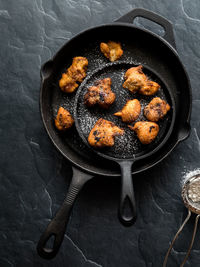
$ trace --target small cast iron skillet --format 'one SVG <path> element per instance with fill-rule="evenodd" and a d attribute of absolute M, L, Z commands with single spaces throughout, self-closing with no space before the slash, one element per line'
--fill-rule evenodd
<path fill-rule="evenodd" d="M 158 82 L 161 87 L 155 95 L 151 96 L 145 96 L 131 93 L 122 87 L 125 72 L 128 69 L 136 65 L 133 63 L 120 61 L 122 62 L 110 63 L 100 67 L 88 76 L 81 85 L 80 85 L 76 94 L 74 106 L 74 116 L 76 128 L 81 138 L 85 144 L 91 150 L 99 156 L 111 161 L 115 162 L 120 165 L 122 179 L 121 198 L 119 209 L 119 217 L 122 223 L 131 225 L 136 219 L 136 210 L 132 178 L 132 167 L 133 163 L 151 156 L 159 150 L 167 141 L 170 136 L 174 126 L 176 110 L 175 109 L 175 101 L 170 90 L 160 77 L 147 66 L 143 66 L 143 72 L 152 80 Z M 113 115 L 116 112 L 120 110 L 127 99 L 132 99 L 136 98 L 140 100 L 142 107 L 140 115 L 137 121 L 147 121 L 143 114 L 143 108 L 155 97 L 160 97 L 170 104 L 171 110 L 164 119 L 159 121 L 159 133 L 154 142 L 148 145 L 142 145 L 132 131 L 128 129 L 127 125 Z M 101 118 L 114 122 L 118 126 L 125 129 L 124 137 L 115 138 L 115 144 L 112 148 L 92 149 L 88 142 L 88 138 L 89 134 L 97 120 Z M 95 82 L 106 77 L 112 78 L 112 90 L 116 95 L 116 99 L 113 105 L 106 110 L 99 107 L 87 108 L 84 102 L 84 95 L 86 94 L 88 87 L 95 84 Z"/>
<path fill-rule="evenodd" d="M 53 143 L 63 156 L 71 162 L 73 166 L 73 177 L 65 200 L 63 204 L 44 232 L 39 241 L 37 248 L 39 255 L 44 258 L 49 259 L 55 257 L 63 240 L 64 235 L 72 207 L 77 196 L 83 185 L 95 175 L 101 175 L 111 177 L 119 177 L 121 173 L 118 163 L 103 158 L 93 151 L 83 142 L 75 128 L 75 127 L 63 135 L 57 131 L 54 125 L 54 119 L 60 105 L 66 108 L 72 113 L 74 112 L 75 93 L 69 96 L 62 93 L 58 86 L 58 82 L 62 74 L 71 63 L 73 57 L 78 56 L 83 56 L 87 57 L 89 62 L 88 71 L 89 76 L 108 62 L 104 56 L 99 52 L 99 44 L 103 41 L 114 40 L 122 42 L 124 54 L 119 63 L 123 60 L 123 64 L 141 64 L 145 66 L 147 71 L 163 82 L 163 87 L 171 100 L 173 108 L 171 116 L 171 124 L 168 124 L 168 129 L 159 141 L 156 150 L 152 149 L 153 154 L 144 153 L 145 157 L 137 158 L 132 169 L 132 174 L 138 173 L 152 167 L 166 157 L 174 148 L 178 143 L 188 137 L 190 131 L 190 127 L 189 123 L 191 111 L 191 89 L 188 77 L 175 49 L 175 44 L 172 27 L 171 23 L 164 18 L 156 14 L 146 10 L 140 9 L 135 9 L 125 15 L 112 24 L 101 25 L 84 31 L 74 37 L 61 48 L 54 57 L 43 65 L 41 69 L 41 78 L 40 105 L 42 119 L 47 132 Z M 155 22 L 160 25 L 165 29 L 165 35 L 161 37 L 147 30 L 133 26 L 133 20 L 138 16 L 143 17 Z M 52 235 L 54 239 L 52 248 L 47 248 L 47 243 Z M 130 186 L 130 173 L 131 163 L 129 167 L 128 180 Z M 122 107 L 125 99 L 122 99 Z M 128 220 L 124 220 L 124 225 Z M 133 221 L 130 216 L 130 221 Z"/>

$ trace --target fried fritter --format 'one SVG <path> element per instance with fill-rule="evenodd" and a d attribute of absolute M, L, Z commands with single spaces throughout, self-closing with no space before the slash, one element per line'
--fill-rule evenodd
<path fill-rule="evenodd" d="M 122 109 L 122 110 L 114 114 L 116 116 L 122 117 L 121 118 L 124 123 L 125 122 L 129 123 L 134 121 L 139 117 L 141 110 L 141 108 L 140 101 L 136 99 L 132 99 L 134 100 L 128 100 Z"/>
<path fill-rule="evenodd" d="M 158 134 L 159 130 L 159 125 L 153 122 L 143 121 L 138 121 L 140 122 L 136 122 L 134 126 L 128 126 L 131 130 L 135 131 L 138 137 L 138 138 L 142 144 L 149 144 L 155 139 Z"/>
<path fill-rule="evenodd" d="M 119 128 L 113 122 L 105 120 L 106 119 L 100 118 L 96 123 L 90 133 L 88 137 L 88 141 L 91 146 L 98 148 L 105 147 L 109 147 L 113 146 L 115 141 L 114 138 L 116 136 L 122 135 L 124 134 L 124 130 Z"/>
<path fill-rule="evenodd" d="M 159 84 L 153 81 L 147 80 L 145 84 L 139 89 L 139 92 L 140 94 L 150 96 L 148 95 L 153 95 L 159 90 L 160 86 Z"/>
<path fill-rule="evenodd" d="M 68 72 L 67 73 L 63 73 L 62 76 L 62 77 L 59 82 L 59 87 L 60 85 L 61 90 L 67 93 L 71 93 L 75 91 L 78 86 L 79 86 L 74 79 L 70 76 Z"/>
<path fill-rule="evenodd" d="M 90 106 L 98 105 L 103 108 L 108 108 L 115 100 L 115 93 L 112 92 L 111 87 L 111 78 L 106 78 L 96 82 L 94 86 L 89 87 L 87 92 L 84 97 L 84 102 L 87 106 L 92 107 Z"/>
<path fill-rule="evenodd" d="M 106 57 L 112 62 L 117 60 L 118 59 L 123 55 L 123 51 L 121 47 L 121 44 L 118 42 L 108 41 L 110 42 L 106 43 L 102 42 L 100 45 L 100 49 L 101 51 L 104 55 Z"/>
<path fill-rule="evenodd" d="M 67 129 L 71 128 L 74 123 L 74 120 L 71 115 L 70 112 L 62 107 L 60 107 L 57 113 L 57 115 L 55 121 L 55 125 L 58 130 L 63 131 L 67 130 Z"/>
<path fill-rule="evenodd" d="M 72 65 L 68 68 L 68 72 L 69 74 L 75 81 L 82 82 L 85 77 L 86 77 L 86 73 L 88 65 L 88 61 L 87 58 L 83 57 L 74 57 L 73 60 Z"/>
<path fill-rule="evenodd" d="M 66 73 L 64 73 L 63 72 L 62 77 L 59 82 L 59 87 L 60 85 L 61 90 L 67 93 L 71 93 L 75 91 L 78 86 L 79 86 L 77 82 L 82 82 L 85 77 L 86 77 L 86 73 L 88 64 L 88 62 L 87 58 L 83 57 L 74 57 L 73 60 L 72 65 L 67 69 Z"/>
<path fill-rule="evenodd" d="M 154 98 L 150 101 L 150 102 L 144 109 L 144 114 L 147 119 L 151 121 L 155 121 L 155 122 L 163 118 L 167 113 L 170 109 L 170 105 L 165 101 L 158 97 Z"/>
<path fill-rule="evenodd" d="M 146 76 L 142 71 L 142 67 L 141 65 L 137 67 L 133 67 L 127 70 L 125 74 L 125 82 L 123 83 L 123 87 L 128 89 L 130 91 L 134 93 L 138 91 L 144 84 L 146 81 Z"/>
<path fill-rule="evenodd" d="M 143 73 L 142 69 L 142 65 L 139 65 L 139 66 L 128 69 L 125 74 L 125 82 L 123 83 L 123 87 L 134 93 L 138 92 L 137 91 L 141 94 L 146 95 L 152 95 L 156 93 L 160 87 L 161 86 L 157 83 L 149 80 L 147 76 Z"/>

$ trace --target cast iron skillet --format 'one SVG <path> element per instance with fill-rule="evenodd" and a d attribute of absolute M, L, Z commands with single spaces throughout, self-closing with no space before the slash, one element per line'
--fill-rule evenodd
<path fill-rule="evenodd" d="M 76 128 L 81 138 L 86 145 L 91 150 L 98 155 L 108 160 L 116 162 L 120 166 L 122 179 L 122 186 L 121 199 L 119 209 L 119 217 L 123 224 L 132 224 L 136 218 L 136 211 L 131 171 L 132 165 L 136 161 L 144 159 L 151 156 L 163 146 L 167 141 L 171 134 L 175 120 L 176 111 L 174 98 L 172 92 L 157 74 L 147 66 L 143 66 L 143 72 L 152 80 L 158 82 L 161 87 L 155 95 L 151 96 L 145 96 L 138 94 L 133 94 L 122 87 L 124 76 L 126 70 L 136 65 L 130 61 L 109 63 L 99 67 L 99 68 L 89 75 L 80 86 L 76 94 L 74 106 L 74 116 Z M 164 119 L 159 121 L 159 133 L 154 142 L 148 145 L 142 145 L 134 133 L 127 126 L 127 124 L 122 122 L 121 119 L 115 117 L 113 114 L 122 108 L 127 99 L 139 99 L 142 107 L 140 115 L 137 121 L 147 121 L 143 114 L 143 108 L 155 97 L 159 97 L 167 101 L 171 105 L 171 110 Z M 89 146 L 88 139 L 89 134 L 97 120 L 103 118 L 113 122 L 119 127 L 124 128 L 125 132 L 123 136 L 115 139 L 115 144 L 112 148 L 93 149 Z M 95 84 L 95 82 L 106 77 L 110 77 L 112 81 L 112 90 L 116 95 L 116 99 L 113 105 L 107 110 L 98 107 L 88 108 L 84 103 L 84 97 L 89 87 Z"/>
<path fill-rule="evenodd" d="M 67 223 L 69 219 L 71 209 L 78 193 L 81 189 L 83 185 L 95 175 L 111 176 L 115 177 L 120 176 L 120 168 L 116 163 L 100 157 L 86 146 L 75 129 L 75 127 L 63 135 L 57 131 L 54 126 L 54 118 L 60 105 L 66 108 L 73 114 L 74 108 L 75 93 L 69 96 L 61 92 L 58 85 L 58 81 L 65 70 L 71 63 L 73 57 L 78 56 L 86 56 L 89 62 L 88 73 L 89 76 L 101 66 L 109 63 L 99 51 L 99 43 L 103 41 L 112 40 L 116 40 L 121 42 L 125 53 L 118 63 L 122 61 L 126 64 L 131 63 L 136 65 L 141 64 L 145 66 L 162 81 L 166 92 L 170 92 L 173 108 L 171 116 L 173 122 L 169 124 L 169 129 L 165 134 L 166 142 L 163 143 L 155 153 L 139 159 L 134 164 L 132 170 L 132 174 L 138 173 L 152 167 L 166 157 L 174 148 L 179 142 L 187 138 L 190 131 L 190 127 L 189 123 L 191 110 L 191 89 L 189 80 L 186 72 L 176 52 L 172 26 L 170 22 L 158 15 L 149 11 L 141 9 L 135 9 L 130 12 L 119 19 L 115 23 L 98 26 L 84 31 L 77 35 L 64 45 L 53 58 L 44 64 L 41 69 L 41 79 L 40 104 L 42 119 L 45 127 L 50 138 L 56 147 L 62 154 L 67 159 L 73 164 L 73 176 L 65 201 L 41 237 L 37 247 L 38 252 L 41 257 L 49 259 L 55 257 L 58 251 L 63 239 Z M 161 37 L 147 30 L 136 27 L 132 24 L 134 19 L 139 16 L 144 17 L 161 25 L 165 30 L 165 35 Z M 47 248 L 47 242 L 53 235 L 54 239 L 52 248 Z M 124 223 L 128 223 L 125 219 Z"/>

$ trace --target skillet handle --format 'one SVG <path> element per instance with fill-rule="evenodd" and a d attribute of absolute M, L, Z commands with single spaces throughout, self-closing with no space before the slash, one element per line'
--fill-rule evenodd
<path fill-rule="evenodd" d="M 137 17 L 142 17 L 154 22 L 160 25 L 164 28 L 165 32 L 165 35 L 162 37 L 167 41 L 176 49 L 176 46 L 173 31 L 172 23 L 165 18 L 151 11 L 145 9 L 139 8 L 136 9 L 134 9 L 126 14 L 115 21 L 116 22 L 133 23 L 133 20 Z"/>
<path fill-rule="evenodd" d="M 129 226 L 133 224 L 136 220 L 137 215 L 136 214 L 136 208 L 134 192 L 132 178 L 132 167 L 133 161 L 121 161 L 119 163 L 121 170 L 122 187 L 121 192 L 121 196 L 119 208 L 119 218 L 122 223 L 126 226 Z"/>
<path fill-rule="evenodd" d="M 62 243 L 66 229 L 67 224 L 69 220 L 72 208 L 78 194 L 86 182 L 94 176 L 92 176 L 84 173 L 80 171 L 75 168 L 73 168 L 73 175 L 71 183 L 66 197 L 62 205 L 52 220 L 47 227 L 45 231 L 41 236 L 37 246 L 37 251 L 39 255 L 43 258 L 47 259 L 51 259 L 55 257 Z M 47 243 L 52 237 L 53 239 L 53 244 L 51 248 L 47 247 Z"/>

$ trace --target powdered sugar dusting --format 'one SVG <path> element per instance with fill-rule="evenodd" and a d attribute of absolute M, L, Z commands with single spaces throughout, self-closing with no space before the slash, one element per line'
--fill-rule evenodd
<path fill-rule="evenodd" d="M 48 89 L 52 91 L 52 102 L 51 100 L 52 117 L 55 118 L 59 107 L 61 106 L 70 111 L 71 114 L 74 114 L 74 105 L 76 93 L 68 94 L 65 93 L 60 90 L 58 83 L 62 73 L 70 66 L 73 56 L 83 56 L 87 57 L 89 63 L 88 67 L 87 76 L 80 87 L 84 84 L 83 92 L 80 98 L 80 104 L 84 107 L 79 110 L 81 128 L 86 138 L 97 120 L 101 117 L 112 121 L 117 125 L 125 130 L 124 136 L 116 137 L 115 146 L 109 150 L 113 154 L 122 158 L 129 157 L 133 157 L 133 155 L 145 150 L 152 150 L 153 147 L 157 145 L 157 141 L 162 139 L 165 136 L 170 124 L 173 110 L 173 107 L 164 120 L 159 122 L 160 130 L 159 134 L 156 140 L 152 145 L 144 146 L 138 140 L 134 132 L 129 129 L 126 124 L 122 122 L 120 118 L 113 116 L 113 114 L 121 109 L 128 99 L 138 98 L 141 102 L 142 111 L 138 120 L 146 120 L 143 115 L 144 106 L 148 104 L 151 101 L 152 97 L 147 97 L 136 94 L 135 96 L 122 87 L 124 80 L 124 74 L 128 68 L 142 64 L 144 66 L 145 64 L 143 55 L 138 52 L 138 49 L 134 50 L 133 48 L 133 44 L 126 43 L 122 44 L 124 52 L 123 56 L 109 69 L 109 60 L 104 57 L 99 48 L 100 41 L 91 42 L 84 45 L 78 51 L 74 50 L 74 53 L 69 56 L 66 50 L 66 62 L 65 59 L 60 67 L 54 74 L 53 82 L 50 88 Z M 97 108 L 88 110 L 83 104 L 83 97 L 88 87 L 92 85 L 95 80 L 104 78 L 106 77 L 111 77 L 112 81 L 112 89 L 116 94 L 116 101 L 108 111 L 101 110 Z M 85 157 L 90 153 L 86 145 L 81 140 L 74 126 L 73 128 L 62 136 L 62 140 L 69 146 L 78 153 Z M 164 85 L 154 97 L 158 96 L 167 101 L 172 107 L 172 104 L 168 93 Z M 147 71 L 147 75 L 153 80 L 161 83 L 157 76 Z M 96 76 L 92 76 L 94 72 L 102 67 L 103 71 L 98 71 Z M 60 135 L 59 131 L 57 134 Z"/>
<path fill-rule="evenodd" d="M 120 118 L 113 115 L 116 112 L 122 109 L 127 100 L 137 98 L 141 104 L 141 112 L 137 121 L 146 120 L 143 114 L 144 107 L 156 96 L 160 97 L 168 102 L 172 106 L 171 100 L 164 84 L 155 74 L 151 73 L 148 69 L 144 68 L 144 71 L 150 79 L 158 82 L 161 86 L 161 87 L 155 96 L 145 96 L 138 94 L 133 94 L 128 90 L 123 88 L 122 86 L 124 79 L 124 75 L 128 68 L 135 66 L 134 62 L 120 62 L 115 63 L 109 63 L 104 65 L 96 71 L 87 77 L 78 90 L 77 95 L 77 110 L 75 110 L 75 117 L 77 114 L 78 127 L 80 127 L 81 133 L 84 138 L 85 142 L 87 142 L 87 137 L 98 119 L 103 118 L 113 122 L 125 131 L 124 135 L 115 138 L 115 145 L 111 148 L 106 148 L 105 153 L 110 156 L 118 158 L 130 158 L 135 157 L 136 154 L 139 155 L 147 153 L 155 148 L 163 140 L 170 125 L 172 113 L 172 110 L 165 118 L 165 119 L 158 122 L 160 130 L 156 140 L 149 145 L 142 145 L 134 132 L 127 127 L 127 124 L 123 123 Z M 97 107 L 89 108 L 84 105 L 84 96 L 88 88 L 93 85 L 96 80 L 107 78 L 108 77 L 112 78 L 112 84 L 111 89 L 116 95 L 116 99 L 112 106 L 107 110 Z"/>

